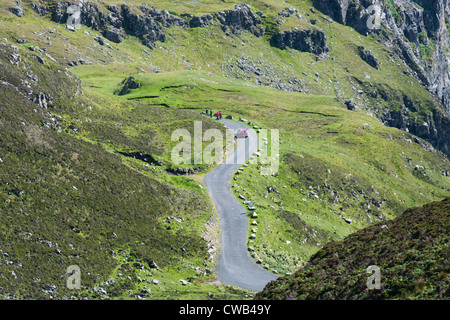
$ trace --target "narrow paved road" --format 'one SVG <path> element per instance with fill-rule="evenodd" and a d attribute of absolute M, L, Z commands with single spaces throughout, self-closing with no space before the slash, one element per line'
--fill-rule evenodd
<path fill-rule="evenodd" d="M 240 204 L 233 193 L 230 186 L 230 182 L 235 172 L 245 161 L 251 154 L 257 150 L 258 142 L 257 135 L 253 130 L 249 130 L 249 138 L 245 139 L 238 139 L 238 143 L 236 148 L 233 153 L 229 155 L 225 161 L 205 176 L 204 183 L 214 203 L 220 219 L 222 243 L 217 269 L 218 277 L 221 282 L 254 291 L 261 291 L 268 282 L 277 278 L 277 276 L 261 268 L 249 255 L 247 248 L 247 243 L 249 220 L 246 214 L 246 210 Z M 236 122 L 228 120 L 219 120 L 231 129 L 248 128 L 246 125 Z"/>

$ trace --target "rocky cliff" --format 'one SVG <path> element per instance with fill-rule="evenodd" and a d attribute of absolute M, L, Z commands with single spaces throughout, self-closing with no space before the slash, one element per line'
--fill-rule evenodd
<path fill-rule="evenodd" d="M 379 37 L 380 41 L 388 47 L 393 48 L 397 59 L 404 61 L 410 70 L 408 74 L 418 79 L 429 92 L 436 95 L 443 107 L 441 111 L 433 110 L 422 123 L 416 123 L 407 117 L 407 113 L 398 111 L 391 111 L 380 118 L 387 125 L 408 131 L 428 141 L 445 153 L 450 155 L 450 123 L 448 117 L 450 113 L 450 103 L 449 40 L 447 27 L 449 7 L 447 0 L 388 0 L 384 1 L 374 0 L 313 0 L 314 6 L 323 13 L 328 15 L 334 20 L 340 23 L 351 27 L 363 35 L 373 34 Z M 377 63 L 364 50 L 360 50 L 361 56 L 366 62 L 375 67 Z M 374 19 L 378 19 L 379 25 L 377 27 Z"/>
<path fill-rule="evenodd" d="M 285 49 L 287 47 L 303 52 L 307 52 L 315 54 L 319 56 L 325 56 L 329 51 L 329 49 L 324 32 L 319 30 L 305 29 L 307 30 L 295 30 L 290 31 L 286 31 L 275 34 L 272 41 L 275 46 L 281 49 Z"/>
<path fill-rule="evenodd" d="M 352 27 L 361 34 L 377 33 L 384 42 L 397 48 L 399 57 L 406 62 L 413 72 L 411 73 L 427 87 L 429 91 L 437 95 L 443 103 L 446 113 L 450 114 L 450 91 L 449 54 L 445 52 L 449 44 L 449 39 L 446 24 L 448 17 L 449 8 L 447 0 L 390 0 L 386 1 L 372 0 L 314 0 L 313 3 L 316 8 L 339 23 Z M 381 28 L 373 28 L 372 18 L 378 18 Z M 426 49 L 433 52 L 432 56 L 427 57 L 422 53 Z M 378 15 L 371 8 L 379 8 Z"/>

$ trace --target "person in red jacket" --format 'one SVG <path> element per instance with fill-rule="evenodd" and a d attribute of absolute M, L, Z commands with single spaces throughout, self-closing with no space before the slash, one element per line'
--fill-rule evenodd
<path fill-rule="evenodd" d="M 223 112 L 219 111 L 219 118 L 222 119 L 222 113 Z"/>

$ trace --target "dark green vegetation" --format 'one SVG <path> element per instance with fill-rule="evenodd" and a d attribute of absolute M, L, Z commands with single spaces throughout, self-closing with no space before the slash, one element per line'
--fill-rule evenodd
<path fill-rule="evenodd" d="M 372 225 L 346 237 L 343 241 L 329 243 L 311 257 L 307 265 L 290 276 L 286 276 L 269 283 L 264 290 L 256 295 L 257 299 L 381 299 L 450 299 L 450 243 L 449 239 L 450 229 L 450 197 L 443 201 L 409 209 L 393 220 Z M 380 268 L 381 278 L 381 289 L 367 289 L 367 280 L 370 275 L 365 270 L 372 265 L 376 265 Z"/>
<path fill-rule="evenodd" d="M 408 208 L 446 198 L 450 191 L 450 165 L 446 156 L 425 140 L 399 129 L 416 128 L 436 114 L 443 114 L 440 102 L 395 59 L 394 53 L 381 44 L 377 35 L 363 36 L 347 26 L 329 22 L 323 14 L 310 11 L 311 1 L 290 1 L 304 20 L 285 10 L 286 4 L 275 1 L 251 1 L 251 9 L 265 15 L 260 24 L 265 30 L 264 36 L 256 36 L 250 31 L 223 27 L 216 21 L 204 27 L 160 26 L 165 36 L 164 41 L 155 41 L 150 48 L 131 32 L 119 43 L 103 38 L 103 30 L 92 28 L 87 21 L 74 32 L 65 29 L 65 24 L 51 21 L 58 1 L 50 1 L 49 11 L 40 16 L 30 5 L 39 1 L 22 1 L 24 15 L 20 18 L 8 10 L 16 1 L 5 1 L 0 4 L 0 250 L 0 297 L 27 298 L 60 298 L 64 297 L 180 299 L 215 298 L 245 298 L 245 291 L 216 284 L 214 271 L 215 256 L 220 246 L 215 213 L 209 197 L 201 185 L 203 176 L 210 167 L 204 164 L 175 165 L 171 159 L 171 150 L 177 142 L 171 140 L 172 131 L 183 128 L 193 133 L 194 121 L 202 121 L 203 131 L 213 127 L 224 131 L 224 127 L 199 113 L 208 108 L 247 119 L 264 128 L 280 130 L 280 153 L 280 168 L 275 176 L 261 176 L 258 164 L 245 166 L 231 183 L 236 195 L 255 202 L 257 216 L 256 237 L 248 242 L 250 254 L 266 268 L 283 274 L 295 271 L 329 241 L 336 241 L 374 223 L 386 223 Z M 194 16 L 231 10 L 240 2 L 204 0 L 201 4 L 167 1 L 147 1 L 151 5 L 189 23 Z M 291 30 L 315 30 L 314 36 L 324 34 L 329 51 L 322 56 L 289 48 L 282 50 L 274 46 L 274 35 Z M 68 265 L 79 265 L 82 272 L 82 291 L 68 290 L 65 286 Z M 374 68 L 360 58 L 358 51 L 360 46 L 370 49 L 379 61 L 379 69 Z M 433 54 L 433 42 L 421 34 L 421 52 L 428 60 Z M 106 17 L 110 12 L 107 6 L 117 1 L 93 2 Z M 127 1 L 131 7 L 146 1 Z M 386 127 L 376 118 L 389 119 Z M 353 109 L 347 105 L 352 97 Z M 181 279 L 191 282 L 183 286 Z"/>

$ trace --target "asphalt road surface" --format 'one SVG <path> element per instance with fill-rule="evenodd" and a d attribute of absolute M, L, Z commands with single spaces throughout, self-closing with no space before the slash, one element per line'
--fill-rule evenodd
<path fill-rule="evenodd" d="M 225 161 L 205 176 L 204 183 L 214 203 L 219 216 L 221 229 L 221 251 L 218 263 L 216 268 L 219 280 L 223 283 L 237 286 L 246 289 L 254 291 L 261 291 L 269 281 L 275 280 L 277 276 L 262 268 L 250 257 L 247 248 L 248 232 L 249 220 L 246 214 L 246 210 L 240 204 L 231 190 L 230 183 L 234 174 L 250 155 L 257 150 L 258 144 L 257 136 L 253 129 L 250 129 L 248 138 L 244 139 L 238 139 L 238 143 L 233 153 L 229 155 Z M 235 130 L 241 128 L 249 128 L 245 125 L 234 121 L 226 120 L 219 120 L 229 128 Z"/>

